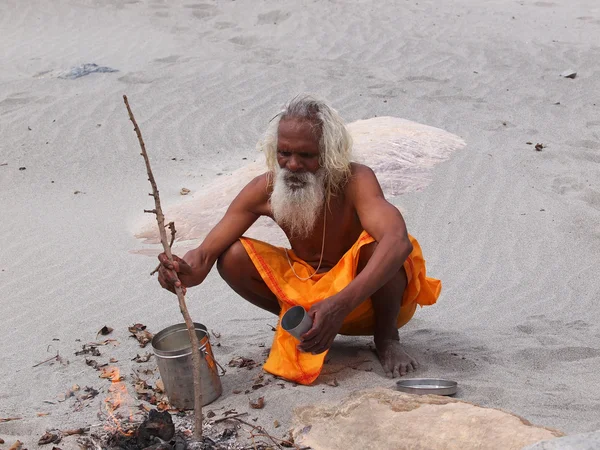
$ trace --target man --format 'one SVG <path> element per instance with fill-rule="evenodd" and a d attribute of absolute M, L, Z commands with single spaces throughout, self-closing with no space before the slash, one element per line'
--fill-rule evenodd
<path fill-rule="evenodd" d="M 301 96 L 293 99 L 271 122 L 260 147 L 265 152 L 268 171 L 252 180 L 237 196 L 220 222 L 213 228 L 199 247 L 170 263 L 164 254 L 160 255 L 159 283 L 173 292 L 175 283 L 180 283 L 184 289 L 201 284 L 216 262 L 221 276 L 235 292 L 251 303 L 280 317 L 292 306 L 300 305 L 306 308 L 313 321 L 313 327 L 298 341 L 278 326 L 265 370 L 281 377 L 304 384 L 313 382 L 320 373 L 326 353 L 337 334 L 356 335 L 373 335 L 379 359 L 386 374 L 392 377 L 401 376 L 418 368 L 418 363 L 401 348 L 397 330 L 411 319 L 418 305 L 435 304 L 441 289 L 440 281 L 426 277 L 425 265 L 418 242 L 409 235 L 399 210 L 386 200 L 375 175 L 370 168 L 350 161 L 352 140 L 339 114 L 324 102 L 309 96 Z M 260 216 L 269 216 L 282 228 L 291 243 L 291 251 L 242 236 Z"/>

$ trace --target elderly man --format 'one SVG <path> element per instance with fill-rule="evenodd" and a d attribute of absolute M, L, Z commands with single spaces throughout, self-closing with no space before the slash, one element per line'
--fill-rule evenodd
<path fill-rule="evenodd" d="M 173 292 L 176 271 L 183 289 L 201 284 L 216 262 L 221 276 L 236 293 L 253 304 L 280 317 L 292 306 L 302 305 L 313 319 L 313 327 L 298 341 L 278 326 L 265 370 L 281 377 L 304 384 L 312 383 L 319 375 L 327 352 L 337 335 L 372 335 L 380 361 L 386 374 L 395 378 L 417 369 L 418 365 L 400 346 L 398 330 L 412 318 L 417 306 L 435 304 L 441 289 L 440 281 L 426 277 L 425 263 L 418 242 L 409 235 L 401 213 L 385 199 L 375 174 L 370 168 L 350 161 L 352 140 L 339 114 L 324 102 L 309 96 L 295 97 L 272 121 L 260 146 L 265 153 L 268 171 L 252 180 L 237 196 L 222 219 L 210 232 L 199 247 L 170 263 L 164 254 L 160 255 L 159 283 Z M 292 249 L 280 248 L 242 236 L 260 216 L 269 216 L 282 228 L 289 240 Z"/>

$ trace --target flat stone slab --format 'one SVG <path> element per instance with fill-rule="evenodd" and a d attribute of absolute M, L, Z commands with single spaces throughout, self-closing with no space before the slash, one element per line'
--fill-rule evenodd
<path fill-rule="evenodd" d="M 299 408 L 295 412 L 295 423 L 292 433 L 297 444 L 309 446 L 315 450 L 387 450 L 497 450 L 520 450 L 527 445 L 564 436 L 560 431 L 537 426 L 518 416 L 498 409 L 486 408 L 452 398 L 433 395 L 414 395 L 383 388 L 378 388 L 355 393 L 338 405 L 317 405 Z"/>
<path fill-rule="evenodd" d="M 600 449 L 600 431 L 572 435 L 548 441 L 542 441 L 527 447 L 522 450 L 596 450 Z"/>

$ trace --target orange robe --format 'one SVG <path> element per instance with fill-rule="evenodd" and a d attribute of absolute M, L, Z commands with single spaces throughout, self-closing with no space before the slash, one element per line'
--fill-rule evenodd
<path fill-rule="evenodd" d="M 358 240 L 330 271 L 318 274 L 306 281 L 299 280 L 292 271 L 287 260 L 284 249 L 254 239 L 243 237 L 240 240 L 264 281 L 277 298 L 281 307 L 280 319 L 291 306 L 301 305 L 308 311 L 312 305 L 338 293 L 355 278 L 361 247 L 375 240 L 364 230 Z M 316 355 L 299 351 L 296 347 L 300 342 L 281 328 L 280 322 L 277 327 L 269 356 L 264 366 L 265 370 L 280 377 L 302 384 L 310 384 L 317 378 L 322 368 L 327 352 Z M 431 305 L 436 302 L 441 290 L 441 281 L 426 277 L 426 269 L 420 246 L 414 238 L 409 235 L 413 250 L 404 264 L 408 281 L 397 322 L 398 328 L 404 326 L 413 316 L 417 306 Z M 374 335 L 374 312 L 370 298 L 357 307 L 348 315 L 343 323 L 340 334 L 351 335 Z M 287 252 L 298 276 L 304 278 L 309 276 L 314 272 L 314 268 L 296 256 L 292 249 Z"/>

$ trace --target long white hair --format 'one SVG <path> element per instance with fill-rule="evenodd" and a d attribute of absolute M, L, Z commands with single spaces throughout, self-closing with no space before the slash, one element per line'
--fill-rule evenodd
<path fill-rule="evenodd" d="M 337 193 L 343 186 L 350 175 L 350 166 L 352 150 L 352 138 L 338 112 L 324 101 L 307 94 L 303 94 L 295 97 L 288 103 L 283 108 L 270 122 L 264 135 L 257 145 L 257 149 L 264 152 L 268 169 L 272 174 L 276 174 L 277 162 L 277 137 L 280 120 L 291 118 L 307 119 L 315 124 L 315 133 L 319 136 L 320 166 L 325 171 L 325 183 L 327 194 Z"/>

